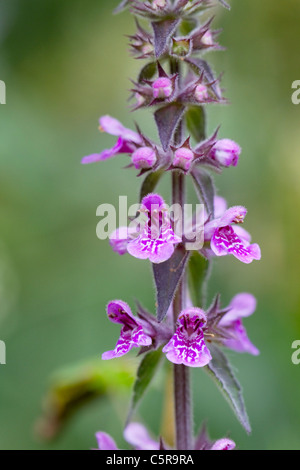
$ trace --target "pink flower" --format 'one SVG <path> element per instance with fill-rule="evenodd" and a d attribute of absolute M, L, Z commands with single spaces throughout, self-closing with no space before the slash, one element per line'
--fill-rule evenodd
<path fill-rule="evenodd" d="M 226 308 L 227 312 L 220 321 L 218 325 L 228 332 L 231 337 L 222 341 L 226 347 L 241 353 L 248 353 L 254 355 L 259 355 L 259 350 L 252 344 L 247 335 L 247 333 L 242 323 L 242 319 L 253 314 L 256 308 L 256 300 L 254 296 L 248 293 L 240 293 L 234 297 L 228 307 Z"/>
<path fill-rule="evenodd" d="M 106 160 L 113 157 L 118 154 L 124 153 L 128 153 L 130 154 L 136 150 L 142 143 L 142 139 L 139 134 L 131 130 L 124 127 L 119 121 L 107 115 L 100 118 L 100 129 L 105 132 L 118 137 L 116 144 L 110 149 L 105 150 L 100 153 L 90 155 L 83 158 L 81 162 L 83 164 L 87 164 L 96 162 Z"/>
<path fill-rule="evenodd" d="M 107 314 L 111 322 L 122 324 L 123 325 L 121 331 L 120 336 L 113 351 L 108 351 L 102 354 L 102 360 L 108 360 L 122 356 L 129 352 L 132 348 L 137 347 L 149 346 L 152 342 L 152 337 L 148 334 L 152 333 L 151 326 L 144 321 L 137 318 L 133 315 L 128 304 L 120 300 L 116 300 L 109 303 L 107 307 Z"/>
<path fill-rule="evenodd" d="M 190 367 L 202 367 L 208 364 L 212 358 L 210 353 L 206 346 L 204 339 L 204 334 L 203 329 L 206 325 L 207 319 L 204 311 L 199 308 L 192 307 L 182 311 L 177 320 L 177 329 L 168 344 L 163 348 L 163 352 L 166 353 L 168 360 L 176 364 L 183 364 Z"/>
<path fill-rule="evenodd" d="M 162 99 L 169 98 L 172 94 L 174 90 L 173 84 L 172 80 L 167 77 L 160 77 L 153 82 L 152 87 L 153 93 L 153 97 L 156 99 Z"/>
<path fill-rule="evenodd" d="M 146 428 L 142 424 L 133 422 L 128 424 L 124 431 L 124 436 L 125 440 L 135 448 L 135 450 L 159 450 L 159 443 L 153 440 L 150 436 Z M 98 432 L 96 435 L 96 439 L 98 443 L 98 450 L 119 450 L 114 440 L 106 433 L 102 432 Z"/>
<path fill-rule="evenodd" d="M 239 158 L 241 151 L 241 147 L 235 142 L 229 139 L 222 139 L 217 141 L 211 150 L 209 156 L 212 160 L 216 161 L 220 165 L 226 167 L 233 166 L 237 166 Z"/>
<path fill-rule="evenodd" d="M 247 212 L 246 208 L 242 206 L 235 206 L 226 210 L 226 202 L 223 198 L 217 197 L 215 199 L 215 219 L 206 223 L 204 229 L 204 235 L 205 241 L 209 241 L 212 252 L 217 256 L 223 256 L 231 254 L 244 263 L 248 264 L 254 260 L 261 260 L 261 251 L 258 244 L 250 244 L 251 240 L 251 237 L 249 233 L 241 227 L 233 224 L 242 224 Z"/>
<path fill-rule="evenodd" d="M 132 162 L 134 165 L 136 169 L 148 169 L 152 168 L 155 164 L 157 160 L 157 158 L 155 150 L 151 147 L 139 147 L 132 155 Z"/>
<path fill-rule="evenodd" d="M 127 245 L 127 249 L 128 253 L 137 258 L 142 259 L 148 259 L 153 263 L 161 263 L 169 259 L 173 254 L 175 245 L 181 242 L 181 238 L 175 235 L 173 230 L 164 200 L 159 194 L 150 194 L 143 198 L 141 205 L 141 212 L 145 212 L 147 220 L 143 229 L 137 238 L 129 241 Z"/>

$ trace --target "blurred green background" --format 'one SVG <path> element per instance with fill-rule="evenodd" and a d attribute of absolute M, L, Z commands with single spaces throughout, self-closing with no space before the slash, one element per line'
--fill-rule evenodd
<path fill-rule="evenodd" d="M 117 204 L 119 195 L 128 195 L 130 203 L 137 202 L 139 182 L 134 171 L 122 171 L 126 156 L 100 164 L 80 166 L 81 157 L 110 146 L 115 138 L 97 132 L 99 115 L 112 114 L 130 128 L 136 118 L 144 131 L 156 138 L 156 132 L 150 113 L 129 114 L 127 100 L 130 76 L 135 78 L 140 64 L 129 57 L 126 36 L 134 31 L 133 21 L 128 12 L 117 16 L 111 14 L 118 0 L 0 0 L 0 77 L 7 85 L 7 104 L 0 107 L 0 339 L 7 343 L 7 365 L 0 365 L 0 449 L 88 449 L 95 446 L 94 432 L 101 429 L 112 434 L 123 449 L 122 429 L 129 400 L 127 393 L 116 399 L 110 396 L 91 402 L 74 416 L 56 439 L 48 442 L 37 436 L 36 427 L 51 374 L 58 369 L 96 357 L 114 345 L 119 330 L 106 319 L 105 306 L 110 299 L 120 298 L 132 304 L 136 296 L 150 309 L 155 303 L 149 263 L 112 254 L 107 242 L 96 239 L 96 207 L 103 202 Z M 262 249 L 263 260 L 247 266 L 230 257 L 216 260 L 209 288 L 209 300 L 219 290 L 225 306 L 237 292 L 249 291 L 259 299 L 257 313 L 245 322 L 251 339 L 262 352 L 258 358 L 230 353 L 231 359 L 243 388 L 253 431 L 250 437 L 246 435 L 210 379 L 201 371 L 193 371 L 196 427 L 206 418 L 212 436 L 218 439 L 229 432 L 240 449 L 300 449 L 300 367 L 291 363 L 292 341 L 300 338 L 299 251 L 300 171 L 300 108 L 291 103 L 291 83 L 300 78 L 299 42 L 300 4 L 298 0 L 230 0 L 232 12 L 218 8 L 215 26 L 225 28 L 219 39 L 228 51 L 208 55 L 217 72 L 225 71 L 223 84 L 232 106 L 209 108 L 209 132 L 222 122 L 220 136 L 235 139 L 244 148 L 239 167 L 224 172 L 215 179 L 220 193 L 227 197 L 230 205 L 243 204 L 249 209 L 246 226 Z M 160 415 L 164 407 L 164 391 L 158 376 L 139 411 L 139 418 L 148 424 L 154 434 L 159 433 Z M 133 353 L 128 361 L 135 367 L 136 361 Z"/>

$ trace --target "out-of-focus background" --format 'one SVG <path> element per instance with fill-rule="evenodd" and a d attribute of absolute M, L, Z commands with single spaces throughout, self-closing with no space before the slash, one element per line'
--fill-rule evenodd
<path fill-rule="evenodd" d="M 47 441 L 39 437 L 37 424 L 51 375 L 57 370 L 81 363 L 90 358 L 100 362 L 101 353 L 113 347 L 119 330 L 106 319 L 105 306 L 110 299 L 121 298 L 132 305 L 136 297 L 153 310 L 154 294 L 149 263 L 113 254 L 107 243 L 96 238 L 96 207 L 103 202 L 117 204 L 119 195 L 128 195 L 130 204 L 137 202 L 139 182 L 134 171 L 120 169 L 128 163 L 126 156 L 90 166 L 80 166 L 82 156 L 112 146 L 114 138 L 97 132 L 99 115 L 112 114 L 130 128 L 136 118 L 144 131 L 157 138 L 150 112 L 129 113 L 127 100 L 130 76 L 135 78 L 140 64 L 129 57 L 126 35 L 134 31 L 133 21 L 128 12 L 117 16 L 111 14 L 118 0 L 0 0 L 0 77 L 7 85 L 7 105 L 0 105 L 0 337 L 7 345 L 7 365 L 0 365 L 0 449 L 88 449 L 95 446 L 94 432 L 101 429 L 112 434 L 123 449 L 122 430 L 130 395 L 107 393 L 97 400 L 91 400 L 69 419 L 61 433 L 54 439 Z M 253 431 L 250 437 L 244 432 L 221 395 L 202 370 L 193 371 L 196 425 L 206 418 L 212 436 L 217 439 L 229 433 L 240 449 L 300 449 L 300 367 L 291 363 L 292 342 L 300 338 L 299 242 L 300 224 L 300 108 L 291 103 L 291 83 L 300 78 L 299 42 L 300 3 L 296 0 L 230 0 L 232 12 L 218 7 L 214 26 L 224 28 L 219 40 L 228 50 L 209 55 L 217 72 L 225 71 L 223 84 L 232 106 L 209 108 L 209 132 L 222 123 L 220 136 L 235 139 L 244 148 L 239 166 L 226 171 L 215 179 L 221 195 L 226 196 L 230 205 L 243 204 L 249 209 L 246 226 L 262 249 L 262 261 L 245 266 L 230 256 L 216 260 L 209 288 L 209 300 L 219 290 L 225 306 L 237 292 L 252 292 L 258 299 L 257 313 L 245 322 L 251 339 L 261 352 L 258 358 L 231 353 L 230 357 L 243 388 Z M 160 416 L 166 405 L 161 380 L 156 379 L 139 411 L 138 418 L 146 423 L 155 435 L 159 433 Z M 136 359 L 132 353 L 128 368 L 135 367 Z"/>

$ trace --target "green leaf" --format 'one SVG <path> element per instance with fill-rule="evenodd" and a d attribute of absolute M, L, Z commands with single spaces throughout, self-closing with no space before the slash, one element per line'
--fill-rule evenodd
<path fill-rule="evenodd" d="M 138 82 L 140 83 L 144 80 L 151 80 L 157 71 L 157 66 L 156 62 L 150 62 L 143 67 L 140 73 L 138 78 Z"/>
<path fill-rule="evenodd" d="M 180 33 L 182 36 L 186 36 L 190 34 L 192 30 L 196 28 L 197 24 L 197 20 L 196 22 L 194 18 L 190 18 L 192 19 L 183 19 L 180 25 Z"/>
<path fill-rule="evenodd" d="M 206 135 L 206 119 L 205 110 L 203 106 L 191 106 L 187 111 L 185 116 L 186 118 L 186 122 L 188 130 L 196 141 L 200 143 L 200 142 L 204 140 Z"/>
<path fill-rule="evenodd" d="M 198 196 L 199 196 L 200 202 L 204 204 L 207 211 L 208 215 L 211 215 L 214 219 L 214 205 L 215 189 L 214 185 L 213 180 L 209 173 L 202 169 L 194 168 L 192 171 L 192 175 Z"/>
<path fill-rule="evenodd" d="M 129 391 L 132 386 L 135 371 L 132 362 L 125 358 L 121 358 L 114 362 L 110 361 L 92 360 L 66 368 L 55 373 L 43 401 L 43 409 L 42 414 L 37 424 L 37 429 L 40 437 L 48 440 L 56 437 L 65 425 L 73 415 L 91 401 L 113 395 L 121 396 L 125 392 Z"/>
<path fill-rule="evenodd" d="M 210 262 L 205 258 L 198 252 L 194 251 L 190 256 L 188 264 L 188 284 L 191 297 L 193 305 L 203 309 L 205 301 L 205 293 L 206 283 L 210 270 Z"/>
<path fill-rule="evenodd" d="M 206 370 L 216 383 L 218 387 L 230 405 L 242 426 L 243 426 L 247 433 L 251 433 L 251 428 L 246 410 L 241 387 L 234 375 L 231 367 L 225 354 L 216 346 L 210 345 L 209 348 L 213 359 L 205 368 Z"/>
<path fill-rule="evenodd" d="M 163 170 L 157 170 L 157 171 L 149 173 L 144 180 L 141 187 L 140 194 L 140 201 L 148 194 L 153 192 L 163 174 Z"/>
<path fill-rule="evenodd" d="M 162 353 L 161 349 L 157 349 L 159 350 L 151 351 L 144 356 L 138 368 L 136 380 L 134 384 L 133 390 L 133 394 L 130 408 L 126 423 L 128 423 L 150 384 L 150 383 L 156 372 L 162 357 Z"/>

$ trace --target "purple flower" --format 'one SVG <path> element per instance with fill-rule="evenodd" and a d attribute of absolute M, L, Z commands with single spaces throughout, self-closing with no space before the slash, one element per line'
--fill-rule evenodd
<path fill-rule="evenodd" d="M 192 162 L 193 162 L 195 155 L 193 151 L 191 149 L 182 147 L 178 149 L 177 149 L 174 154 L 173 165 L 175 167 L 183 169 L 184 171 L 188 171 L 190 168 Z"/>
<path fill-rule="evenodd" d="M 226 450 L 234 450 L 236 446 L 236 444 L 231 440 L 227 438 L 222 438 L 224 439 L 220 439 L 215 442 L 210 449 L 211 450 L 223 451 Z"/>
<path fill-rule="evenodd" d="M 225 329 L 230 335 L 230 339 L 225 339 L 222 341 L 225 346 L 235 351 L 243 353 L 245 352 L 254 355 L 259 355 L 259 350 L 252 344 L 247 335 L 247 333 L 242 323 L 242 318 L 247 317 L 253 314 L 256 308 L 256 300 L 254 296 L 248 293 L 240 293 L 233 298 L 226 310 L 228 311 L 219 322 L 219 326 Z"/>
<path fill-rule="evenodd" d="M 206 315 L 202 309 L 193 307 L 182 311 L 177 320 L 177 329 L 168 344 L 163 348 L 163 352 L 166 353 L 167 359 L 176 364 L 183 364 L 190 367 L 202 367 L 208 364 L 212 358 L 210 353 L 205 344 L 203 329 L 205 327 L 207 320 Z"/>
<path fill-rule="evenodd" d="M 152 332 L 152 328 L 144 321 L 134 317 L 129 306 L 124 301 L 116 300 L 109 303 L 107 307 L 107 314 L 110 320 L 115 323 L 121 323 L 122 327 L 119 339 L 117 342 L 114 350 L 106 352 L 102 354 L 102 359 L 105 360 L 116 358 L 124 355 L 130 351 L 134 347 L 150 346 L 152 342 L 152 337 L 148 335 Z"/>
<path fill-rule="evenodd" d="M 149 434 L 147 429 L 140 423 L 133 422 L 128 424 L 124 431 L 124 439 L 136 450 L 160 450 L 160 445 L 158 441 L 153 440 Z M 237 445 L 231 440 L 227 438 L 220 439 L 214 442 L 210 441 L 204 429 L 199 437 L 195 445 L 195 450 L 233 450 Z M 98 450 L 119 450 L 113 438 L 106 433 L 102 432 L 97 432 L 95 436 L 98 444 Z"/>
<path fill-rule="evenodd" d="M 226 206 L 226 202 L 223 198 L 217 197 L 215 200 L 215 219 L 206 223 L 204 229 L 204 235 L 205 241 L 210 241 L 211 251 L 217 256 L 223 256 L 231 254 L 244 263 L 248 264 L 254 260 L 261 260 L 261 251 L 258 244 L 250 244 L 251 240 L 251 237 L 249 233 L 241 227 L 237 226 L 232 227 L 232 224 L 240 224 L 243 222 L 247 212 L 246 208 L 242 206 L 235 206 L 225 210 Z"/>
<path fill-rule="evenodd" d="M 136 169 L 148 169 L 152 168 L 155 164 L 157 160 L 157 158 L 155 150 L 151 147 L 141 147 L 135 151 L 132 155 L 132 162 L 134 165 Z"/>
<path fill-rule="evenodd" d="M 175 245 L 181 242 L 181 238 L 175 235 L 173 230 L 164 200 L 159 194 L 150 194 L 143 198 L 141 205 L 141 211 L 146 214 L 147 220 L 143 229 L 138 237 L 128 242 L 127 247 L 127 251 L 133 256 L 140 259 L 148 259 L 153 263 L 161 263 L 169 259 L 173 255 Z"/>
<path fill-rule="evenodd" d="M 124 431 L 124 437 L 126 441 L 130 444 L 137 450 L 159 450 L 159 443 L 151 438 L 149 434 L 147 429 L 142 424 L 133 422 L 128 424 Z"/>
<path fill-rule="evenodd" d="M 241 151 L 241 147 L 235 142 L 229 139 L 222 139 L 217 141 L 210 152 L 209 157 L 211 158 L 219 164 L 224 167 L 235 166 L 238 164 L 239 158 Z"/>
<path fill-rule="evenodd" d="M 102 432 L 97 432 L 95 436 L 98 444 L 98 449 L 101 450 L 118 450 L 118 449 L 115 442 L 111 436 L 106 433 Z"/>
<path fill-rule="evenodd" d="M 135 448 L 135 450 L 159 450 L 159 443 L 153 440 L 150 436 L 147 430 L 144 426 L 139 423 L 131 422 L 133 423 L 128 424 L 124 431 L 124 436 L 125 440 Z M 119 450 L 116 445 L 115 441 L 106 433 L 102 432 L 98 432 L 96 435 L 99 450 Z"/>
<path fill-rule="evenodd" d="M 81 162 L 83 164 L 87 164 L 96 162 L 106 160 L 113 157 L 118 154 L 125 153 L 132 153 L 142 144 L 142 140 L 139 134 L 131 130 L 124 127 L 119 121 L 107 115 L 100 118 L 100 128 L 102 131 L 118 137 L 118 139 L 114 147 L 105 150 L 98 154 L 94 154 L 84 157 Z"/>
<path fill-rule="evenodd" d="M 230 439 L 226 438 L 223 438 L 216 441 L 211 441 L 207 433 L 206 427 L 205 424 L 202 428 L 198 437 L 196 440 L 195 446 L 195 450 L 234 450 L 236 446 L 235 442 Z"/>
<path fill-rule="evenodd" d="M 208 89 L 204 84 L 200 84 L 196 87 L 195 92 L 195 98 L 197 101 L 198 102 L 202 103 L 207 101 L 209 98 L 209 94 Z"/>
<path fill-rule="evenodd" d="M 159 78 L 153 82 L 152 87 L 153 93 L 153 97 L 157 99 L 163 99 L 168 98 L 172 95 L 173 91 L 173 85 L 172 80 L 171 80 L 167 77 L 161 77 Z"/>
<path fill-rule="evenodd" d="M 128 243 L 132 238 L 130 235 L 130 230 L 128 227 L 122 226 L 117 229 L 113 232 L 111 234 L 109 238 L 109 242 L 111 246 L 114 251 L 121 255 L 123 255 L 127 253 L 127 247 Z"/>

